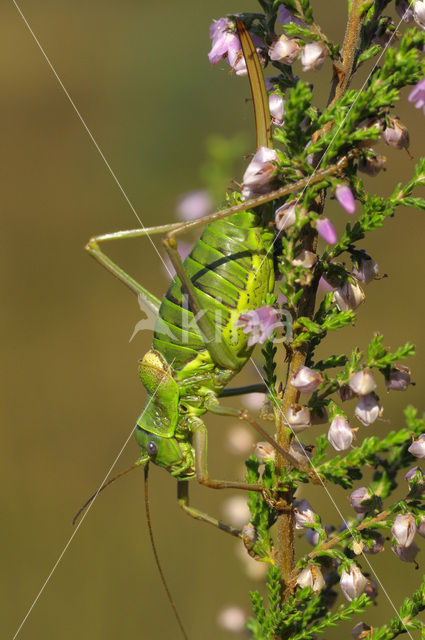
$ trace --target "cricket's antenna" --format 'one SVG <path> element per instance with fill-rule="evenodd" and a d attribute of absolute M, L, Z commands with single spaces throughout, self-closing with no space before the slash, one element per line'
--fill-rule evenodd
<path fill-rule="evenodd" d="M 189 640 L 181 619 L 173 600 L 162 569 L 160 563 L 154 539 L 150 515 L 148 484 L 148 477 L 149 463 L 147 462 L 144 467 L 145 491 L 144 490 L 146 516 L 150 540 L 156 565 L 169 602 L 173 610 L 175 617 L 185 640 Z"/>
<path fill-rule="evenodd" d="M 139 467 L 141 462 L 137 462 L 129 468 L 115 476 L 104 484 L 94 493 L 90 497 L 82 506 L 78 511 L 74 517 L 72 521 L 72 525 L 75 525 L 80 515 L 99 494 L 101 492 L 111 484 L 117 480 L 131 471 Z"/>

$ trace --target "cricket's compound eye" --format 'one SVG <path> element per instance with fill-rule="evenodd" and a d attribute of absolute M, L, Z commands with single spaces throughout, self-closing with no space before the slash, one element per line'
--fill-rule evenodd
<path fill-rule="evenodd" d="M 157 444 L 153 441 L 149 441 L 146 445 L 146 451 L 150 458 L 154 458 L 156 456 L 158 452 L 158 448 Z"/>

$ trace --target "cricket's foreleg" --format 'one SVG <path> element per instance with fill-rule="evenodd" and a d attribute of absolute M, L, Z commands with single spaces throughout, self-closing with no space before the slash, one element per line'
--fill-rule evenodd
<path fill-rule="evenodd" d="M 189 505 L 189 490 L 188 481 L 183 481 L 179 480 L 177 486 L 178 506 L 183 509 L 184 512 L 193 518 L 208 523 L 233 536 L 243 539 L 242 530 L 233 527 L 233 526 L 223 523 L 217 519 Z"/>

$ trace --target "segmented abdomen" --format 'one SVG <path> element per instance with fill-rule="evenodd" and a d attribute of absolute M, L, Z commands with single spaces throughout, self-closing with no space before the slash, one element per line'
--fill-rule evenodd
<path fill-rule="evenodd" d="M 247 335 L 233 326 L 240 313 L 257 308 L 263 303 L 266 293 L 273 290 L 274 282 L 273 255 L 272 246 L 273 234 L 259 225 L 258 215 L 250 212 L 243 212 L 207 225 L 203 233 L 184 262 L 184 267 L 196 290 L 202 307 L 216 327 L 220 338 L 228 343 L 240 362 L 240 369 L 249 356 L 251 350 L 247 348 Z M 201 355 L 202 368 L 208 368 L 213 366 L 181 285 L 180 280 L 175 276 L 162 302 L 154 332 L 153 347 L 162 353 L 174 370 L 180 370 L 196 359 L 198 368 Z"/>

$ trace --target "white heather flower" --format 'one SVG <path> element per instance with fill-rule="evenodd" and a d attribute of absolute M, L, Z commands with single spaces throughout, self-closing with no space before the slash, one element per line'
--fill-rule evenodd
<path fill-rule="evenodd" d="M 310 412 L 309 407 L 292 404 L 288 410 L 285 416 L 286 419 L 291 428 L 294 433 L 299 433 L 311 427 L 311 416 Z"/>
<path fill-rule="evenodd" d="M 298 529 L 303 529 L 305 524 L 314 524 L 316 520 L 316 515 L 308 501 L 304 499 L 294 502 L 295 528 Z"/>
<path fill-rule="evenodd" d="M 317 255 L 311 251 L 305 250 L 301 250 L 295 257 L 292 261 L 292 264 L 297 267 L 303 267 L 306 269 L 312 269 L 315 265 L 317 261 Z"/>
<path fill-rule="evenodd" d="M 266 442 L 258 442 L 254 450 L 254 454 L 257 458 L 260 463 L 264 462 L 266 460 L 274 460 L 276 457 L 276 451 L 274 447 L 270 443 Z"/>
<path fill-rule="evenodd" d="M 349 382 L 349 386 L 355 394 L 363 396 L 368 394 L 372 392 L 376 387 L 376 383 L 373 377 L 370 373 L 368 369 L 363 369 L 355 374 L 351 377 Z"/>
<path fill-rule="evenodd" d="M 414 456 L 418 458 L 425 458 L 425 434 L 421 434 L 418 438 L 419 439 L 414 440 L 410 446 L 409 445 L 408 451 Z"/>
<path fill-rule="evenodd" d="M 279 160 L 277 152 L 273 149 L 261 146 L 254 155 L 243 176 L 243 184 L 242 195 L 243 199 L 247 199 L 256 194 L 264 193 L 268 189 L 270 184 L 277 172 L 276 164 Z"/>
<path fill-rule="evenodd" d="M 400 545 L 392 546 L 392 550 L 395 552 L 399 559 L 405 562 L 415 562 L 416 555 L 419 551 L 419 548 L 415 542 L 412 542 L 412 544 L 406 547 Z"/>
<path fill-rule="evenodd" d="M 413 7 L 413 16 L 415 21 L 421 28 L 425 29 L 425 2 L 423 1 L 415 1 Z"/>
<path fill-rule="evenodd" d="M 225 608 L 220 611 L 217 617 L 217 623 L 221 628 L 234 633 L 241 633 L 245 628 L 245 624 L 247 620 L 247 617 L 244 611 L 240 607 L 234 606 L 230 606 Z"/>
<path fill-rule="evenodd" d="M 383 409 L 380 403 L 379 398 L 373 391 L 372 393 L 362 396 L 355 409 L 355 414 L 356 416 L 364 426 L 368 426 L 374 422 L 382 413 Z"/>
<path fill-rule="evenodd" d="M 327 437 L 332 446 L 338 451 L 347 450 L 350 446 L 353 439 L 353 432 L 347 420 L 342 415 L 337 415 L 331 422 Z"/>
<path fill-rule="evenodd" d="M 295 223 L 296 219 L 296 201 L 292 200 L 285 203 L 281 206 L 275 211 L 275 221 L 276 227 L 278 231 L 284 231 Z"/>
<path fill-rule="evenodd" d="M 353 261 L 353 265 L 352 274 L 358 281 L 364 284 L 368 284 L 377 277 L 379 272 L 378 265 L 369 255 L 365 253 L 365 254 L 356 256 L 356 257 Z"/>
<path fill-rule="evenodd" d="M 417 532 L 420 536 L 425 537 L 425 516 L 421 516 L 419 524 L 417 527 Z"/>
<path fill-rule="evenodd" d="M 371 631 L 371 627 L 363 622 L 359 622 L 359 623 L 355 625 L 351 632 L 351 636 L 352 636 L 354 640 L 367 640 L 368 632 Z"/>
<path fill-rule="evenodd" d="M 397 365 L 392 369 L 391 369 L 389 374 L 389 378 L 385 380 L 387 391 L 395 390 L 398 391 L 405 391 L 411 383 L 411 373 L 408 367 L 401 365 Z"/>
<path fill-rule="evenodd" d="M 279 62 L 286 65 L 291 65 L 297 58 L 301 50 L 301 46 L 297 40 L 288 38 L 284 33 L 269 49 L 269 56 L 272 61 Z"/>
<path fill-rule="evenodd" d="M 314 592 L 319 592 L 325 585 L 325 581 L 319 567 L 313 565 L 309 565 L 300 572 L 297 578 L 297 584 L 302 588 L 306 587 L 310 587 Z"/>
<path fill-rule="evenodd" d="M 334 300 L 339 310 L 342 311 L 354 310 L 365 301 L 365 294 L 355 278 L 351 280 L 347 279 L 344 284 L 334 291 Z"/>
<path fill-rule="evenodd" d="M 207 215 L 213 211 L 213 203 L 211 197 L 207 191 L 203 190 L 198 190 L 196 191 L 192 191 L 182 195 L 179 199 L 176 210 L 177 216 L 183 220 L 190 221 Z"/>
<path fill-rule="evenodd" d="M 304 48 L 301 55 L 301 62 L 303 71 L 316 71 L 320 70 L 323 65 L 326 56 L 328 52 L 327 46 L 320 42 L 306 44 Z"/>
<path fill-rule="evenodd" d="M 383 133 L 383 137 L 385 141 L 388 145 L 392 146 L 398 149 L 406 148 L 407 149 L 409 145 L 409 134 L 407 128 L 400 122 L 398 118 L 390 118 L 390 125 L 385 129 Z"/>
<path fill-rule="evenodd" d="M 281 95 L 277 93 L 270 94 L 268 99 L 269 105 L 270 114 L 272 119 L 272 123 L 276 126 L 280 127 L 283 123 L 284 109 L 284 101 Z"/>
<path fill-rule="evenodd" d="M 350 503 L 352 507 L 356 513 L 365 513 L 369 510 L 370 506 L 370 502 L 373 496 L 367 487 L 360 487 L 352 492 L 349 497 Z"/>
<path fill-rule="evenodd" d="M 406 514 L 400 514 L 397 516 L 391 529 L 392 534 L 397 543 L 397 545 L 407 547 L 411 545 L 414 539 L 417 530 L 414 516 L 408 513 Z"/>
<path fill-rule="evenodd" d="M 301 392 L 306 393 L 311 393 L 318 389 L 318 388 L 323 382 L 323 377 L 320 372 L 312 370 L 308 367 L 304 366 L 299 366 L 296 370 L 292 376 L 290 382 L 290 384 Z"/>
<path fill-rule="evenodd" d="M 352 601 L 354 599 L 359 597 L 365 590 L 368 582 L 367 578 L 363 575 L 357 565 L 351 563 L 349 571 L 343 570 L 341 575 L 340 584 L 341 590 L 348 601 Z"/>

